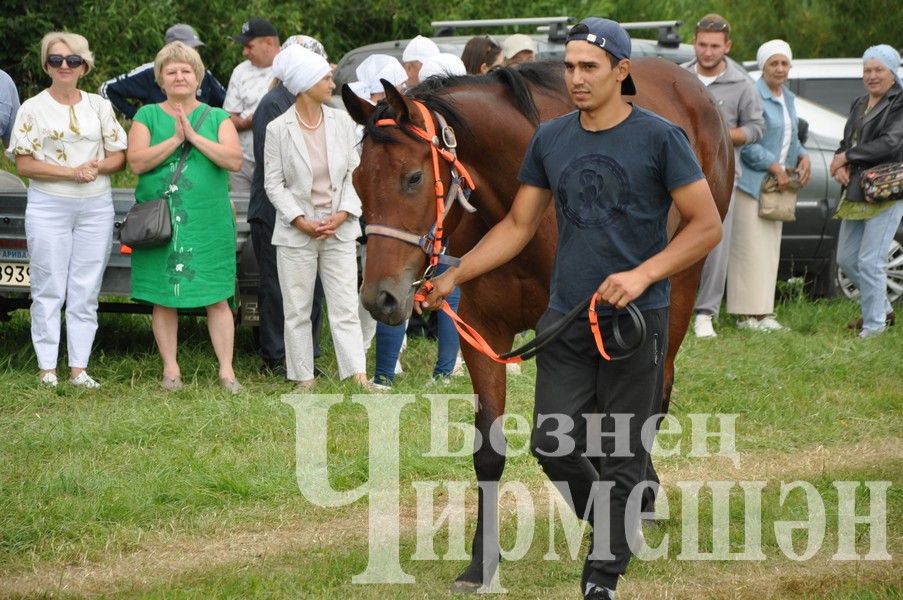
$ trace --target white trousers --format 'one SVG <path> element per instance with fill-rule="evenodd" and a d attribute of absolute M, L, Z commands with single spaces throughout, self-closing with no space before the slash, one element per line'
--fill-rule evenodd
<path fill-rule="evenodd" d="M 65 302 L 68 363 L 72 368 L 86 368 L 97 328 L 98 296 L 110 252 L 114 215 L 111 193 L 89 198 L 74 198 L 53 196 L 30 188 L 27 194 L 25 225 L 30 264 L 31 288 L 31 333 L 39 368 L 45 370 L 57 368 L 61 323 L 61 311 Z"/>
<path fill-rule="evenodd" d="M 314 378 L 313 345 L 310 316 L 315 281 L 318 272 L 324 289 L 330 329 L 336 354 L 340 379 L 344 379 L 358 373 L 366 373 L 366 362 L 358 309 L 357 270 L 355 240 L 343 242 L 334 237 L 325 240 L 312 241 L 304 248 L 277 246 L 277 265 L 284 306 L 287 379 L 295 381 L 305 381 Z"/>

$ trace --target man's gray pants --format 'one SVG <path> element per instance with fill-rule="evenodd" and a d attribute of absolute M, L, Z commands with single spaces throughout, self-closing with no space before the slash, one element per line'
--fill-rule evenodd
<path fill-rule="evenodd" d="M 722 226 L 722 238 L 720 242 L 708 255 L 705 261 L 701 276 L 694 308 L 695 313 L 709 314 L 717 318 L 725 291 L 730 249 L 735 187 L 732 192 L 727 213 Z"/>

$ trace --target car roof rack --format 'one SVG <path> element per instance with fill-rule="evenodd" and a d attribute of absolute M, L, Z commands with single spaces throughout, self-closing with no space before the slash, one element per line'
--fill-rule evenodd
<path fill-rule="evenodd" d="M 576 23 L 576 19 L 568 16 L 551 17 L 515 18 L 438 21 L 431 22 L 435 37 L 443 37 L 456 35 L 459 28 L 483 28 L 527 26 L 533 26 L 543 33 L 548 32 L 549 41 L 563 41 L 570 26 Z"/>
<path fill-rule="evenodd" d="M 659 46 L 674 48 L 678 47 L 682 41 L 676 30 L 684 23 L 679 20 L 664 20 L 660 21 L 630 22 L 620 24 L 626 30 L 654 29 L 658 30 L 657 42 Z"/>
<path fill-rule="evenodd" d="M 439 21 L 432 21 L 431 26 L 436 37 L 444 37 L 456 35 L 459 28 L 482 28 L 528 26 L 535 26 L 538 32 L 547 33 L 549 41 L 563 42 L 566 38 L 567 30 L 578 21 L 574 18 L 567 16 L 550 17 L 487 19 Z M 621 23 L 625 30 L 650 29 L 658 30 L 657 44 L 664 47 L 678 47 L 681 42 L 677 29 L 684 23 L 679 20 L 664 20 L 662 21 L 629 22 Z"/>

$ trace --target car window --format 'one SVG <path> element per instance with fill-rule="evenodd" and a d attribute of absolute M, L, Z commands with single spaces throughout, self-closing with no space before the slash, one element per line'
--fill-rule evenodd
<path fill-rule="evenodd" d="M 791 80 L 797 86 L 796 93 L 801 96 L 826 107 L 842 115 L 848 115 L 852 101 L 857 97 L 863 95 L 865 92 L 861 78 L 852 79 L 848 78 L 833 78 L 829 79 L 807 79 Z"/>

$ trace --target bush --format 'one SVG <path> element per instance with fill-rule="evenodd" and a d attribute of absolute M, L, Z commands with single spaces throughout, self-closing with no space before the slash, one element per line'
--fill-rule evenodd
<path fill-rule="evenodd" d="M 181 0 L 103 0 L 86 0 L 82 2 L 7 0 L 3 12 L 7 41 L 0 50 L 0 64 L 16 81 L 22 99 L 32 96 L 48 84 L 38 60 L 40 38 L 47 32 L 58 28 L 78 32 L 88 38 L 96 57 L 97 67 L 84 81 L 85 90 L 97 90 L 102 82 L 152 59 L 162 44 L 165 28 L 180 21 L 192 24 L 206 44 L 201 53 L 207 67 L 226 85 L 232 69 L 242 60 L 241 48 L 228 37 L 239 32 L 243 22 L 253 15 L 267 16 L 284 36 L 302 32 L 322 40 L 334 63 L 351 48 L 369 43 L 430 33 L 430 20 L 541 16 L 568 14 L 577 18 L 589 15 L 606 16 L 625 21 L 680 19 L 686 24 L 682 31 L 685 42 L 692 38 L 694 24 L 705 12 L 719 12 L 735 25 L 733 56 L 740 60 L 752 59 L 761 42 L 778 37 L 789 40 L 797 57 L 860 56 L 865 48 L 876 43 L 900 41 L 898 19 L 880 17 L 898 13 L 895 0 L 866 0 L 855 4 L 842 0 L 776 0 L 768 4 L 750 0 L 726 2 L 679 0 L 539 0 L 527 4 L 513 0 L 462 0 L 451 5 L 433 0 L 313 0 L 308 2 L 249 0 L 237 11 L 233 2 L 214 0 L 198 3 Z"/>

